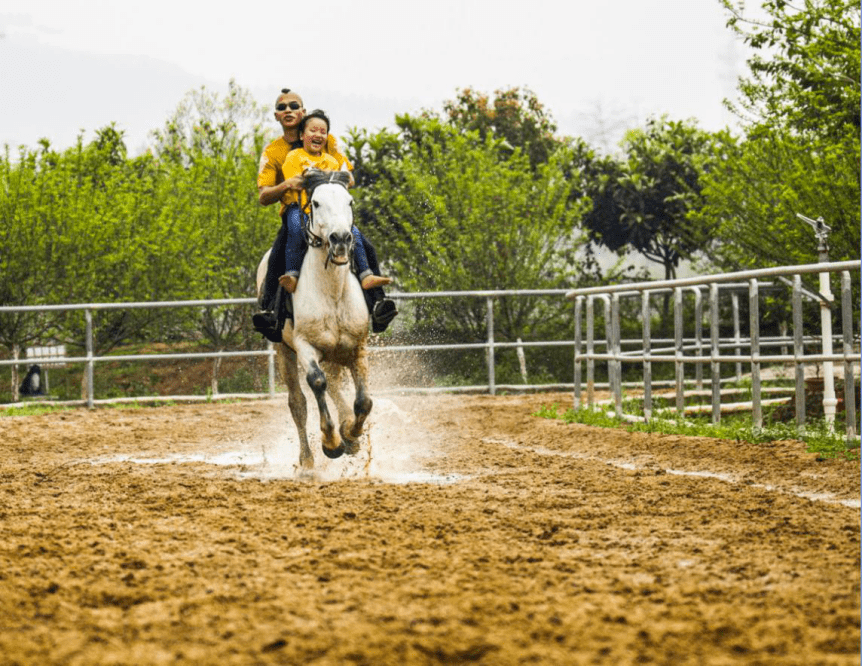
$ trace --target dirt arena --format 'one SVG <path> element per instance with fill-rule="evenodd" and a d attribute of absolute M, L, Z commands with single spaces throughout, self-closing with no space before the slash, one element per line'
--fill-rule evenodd
<path fill-rule="evenodd" d="M 66 412 L 0 419 L 2 502 L 0 506 L 0 663 L 5 664 L 541 664 L 860 664 L 860 463 L 818 459 L 796 442 L 754 446 L 707 439 L 624 433 L 535 418 L 539 405 L 569 404 L 569 395 L 523 397 L 376 397 L 369 441 L 358 456 L 327 461 L 313 441 L 318 472 L 313 479 L 297 479 L 295 433 L 284 398 L 265 402 Z"/>

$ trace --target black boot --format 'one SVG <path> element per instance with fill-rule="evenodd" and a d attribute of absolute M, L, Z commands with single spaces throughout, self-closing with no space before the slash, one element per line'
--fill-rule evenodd
<path fill-rule="evenodd" d="M 252 319 L 255 330 L 263 335 L 267 339 L 273 342 L 281 342 L 281 330 L 277 325 L 277 318 L 274 312 L 268 311 L 262 311 L 253 315 Z"/>
<path fill-rule="evenodd" d="M 284 307 L 285 296 L 286 292 L 281 288 L 277 289 L 272 312 L 265 310 L 257 313 L 252 317 L 254 328 L 267 339 L 275 343 L 282 342 L 282 331 L 287 314 Z"/>
<path fill-rule="evenodd" d="M 371 314 L 372 326 L 373 333 L 380 333 L 386 330 L 388 326 L 398 313 L 397 309 L 393 300 L 384 298 L 374 303 Z"/>

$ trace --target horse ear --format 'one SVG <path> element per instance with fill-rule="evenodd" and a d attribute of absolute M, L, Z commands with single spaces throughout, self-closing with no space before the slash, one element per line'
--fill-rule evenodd
<path fill-rule="evenodd" d="M 335 172 L 330 172 L 329 182 L 335 182 L 342 185 L 346 188 L 349 186 L 350 178 L 350 174 L 346 171 L 339 171 Z"/>

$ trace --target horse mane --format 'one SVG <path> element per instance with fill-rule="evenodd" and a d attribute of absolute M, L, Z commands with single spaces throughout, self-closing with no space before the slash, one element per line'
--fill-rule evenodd
<path fill-rule="evenodd" d="M 349 173 L 345 171 L 326 171 L 312 167 L 310 167 L 303 172 L 304 180 L 304 187 L 310 200 L 316 187 L 322 184 L 331 183 L 336 183 L 341 185 L 347 189 L 350 178 Z"/>

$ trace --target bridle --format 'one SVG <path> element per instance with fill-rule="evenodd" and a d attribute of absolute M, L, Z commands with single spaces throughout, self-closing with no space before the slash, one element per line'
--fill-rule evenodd
<path fill-rule="evenodd" d="M 307 195 L 307 201 L 302 210 L 306 213 L 307 217 L 302 219 L 302 229 L 305 240 L 309 247 L 320 248 L 324 246 L 325 242 L 324 238 L 313 231 L 314 226 L 314 208 L 312 200 L 315 189 L 320 185 L 330 183 L 337 183 L 347 189 L 349 181 L 349 175 L 342 171 L 325 171 L 314 168 L 309 168 L 303 173 L 304 179 L 304 188 Z M 326 269 L 333 258 L 331 245 L 324 265 Z M 351 243 L 348 254 L 352 262 L 355 239 Z"/>

